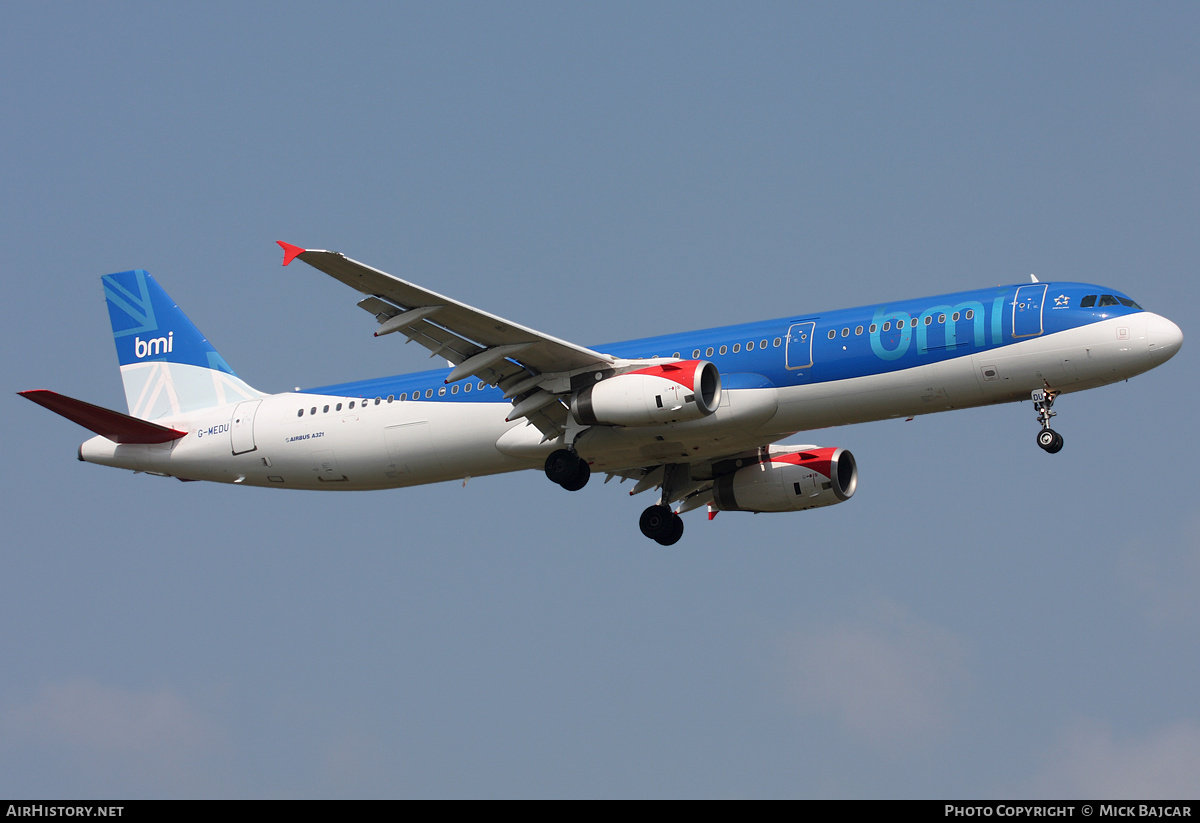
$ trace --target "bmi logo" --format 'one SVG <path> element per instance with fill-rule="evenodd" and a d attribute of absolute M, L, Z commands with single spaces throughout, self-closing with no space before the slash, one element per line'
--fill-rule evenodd
<path fill-rule="evenodd" d="M 161 337 L 143 341 L 139 337 L 135 337 L 135 356 L 139 359 L 149 356 L 171 353 L 173 348 L 173 331 L 170 331 L 167 337 Z"/>

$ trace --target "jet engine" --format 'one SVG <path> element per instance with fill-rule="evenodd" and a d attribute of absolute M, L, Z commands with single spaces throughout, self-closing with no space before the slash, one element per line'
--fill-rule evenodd
<path fill-rule="evenodd" d="M 797 511 L 840 503 L 854 495 L 857 483 L 857 465 L 850 451 L 840 448 L 817 448 L 773 447 L 772 452 L 757 463 L 739 468 L 718 478 L 713 487 L 714 509 L 732 511 L 771 512 Z"/>
<path fill-rule="evenodd" d="M 717 367 L 709 361 L 691 360 L 659 364 L 607 378 L 582 389 L 572 397 L 571 411 L 576 421 L 583 425 L 649 426 L 697 420 L 715 412 L 720 403 L 721 379 Z"/>

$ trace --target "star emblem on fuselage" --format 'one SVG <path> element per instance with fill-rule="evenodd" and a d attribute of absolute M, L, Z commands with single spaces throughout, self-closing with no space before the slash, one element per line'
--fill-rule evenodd
<path fill-rule="evenodd" d="M 1055 298 L 1055 308 L 1065 307 L 1069 305 L 1069 298 L 1065 295 L 1061 294 Z"/>

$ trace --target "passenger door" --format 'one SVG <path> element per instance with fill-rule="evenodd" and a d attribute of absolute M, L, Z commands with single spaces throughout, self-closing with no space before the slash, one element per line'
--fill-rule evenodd
<path fill-rule="evenodd" d="M 813 339 L 815 331 L 815 321 L 803 321 L 790 325 L 786 343 L 786 368 L 791 371 L 810 367 L 813 363 Z"/>

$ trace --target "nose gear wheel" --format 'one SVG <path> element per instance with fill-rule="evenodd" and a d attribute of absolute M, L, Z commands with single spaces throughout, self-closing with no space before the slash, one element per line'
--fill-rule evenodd
<path fill-rule="evenodd" d="M 1048 453 L 1054 454 L 1060 451 L 1064 445 L 1062 436 L 1050 428 L 1050 419 L 1057 415 L 1052 409 L 1054 400 L 1058 393 L 1048 387 L 1034 390 L 1031 395 L 1038 420 L 1042 428 L 1037 437 L 1038 446 Z"/>

